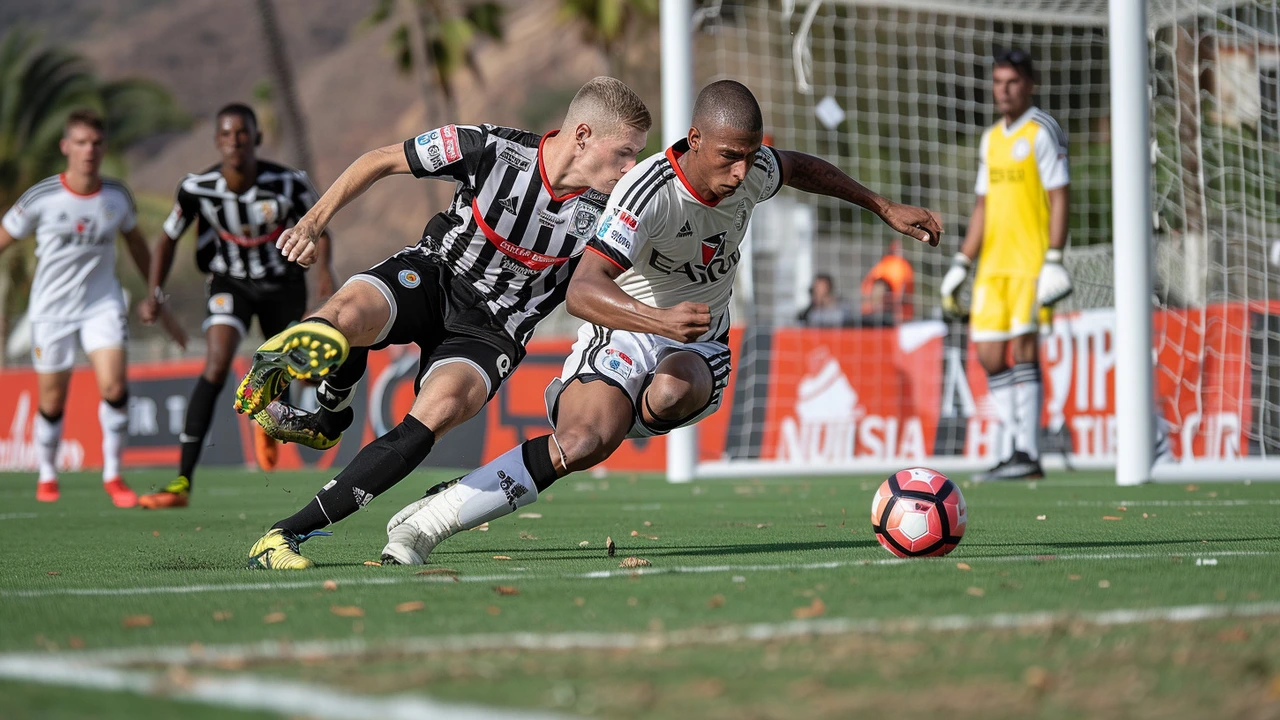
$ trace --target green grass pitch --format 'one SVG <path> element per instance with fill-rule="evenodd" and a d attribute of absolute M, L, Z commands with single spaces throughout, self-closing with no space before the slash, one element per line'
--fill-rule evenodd
<path fill-rule="evenodd" d="M 302 549 L 320 567 L 290 574 L 244 570 L 248 548 L 272 522 L 298 509 L 329 476 L 318 473 L 274 473 L 202 471 L 190 509 L 158 512 L 114 509 L 91 474 L 64 476 L 58 504 L 37 504 L 31 476 L 0 475 L 0 715 L 10 718 L 269 717 L 337 716 L 338 708 L 240 709 L 222 697 L 191 699 L 192 689 L 210 681 L 288 682 L 375 702 L 404 697 L 565 716 L 621 718 L 831 718 L 945 712 L 951 718 L 1275 717 L 1280 704 L 1280 484 L 1118 487 L 1106 473 L 1059 474 L 1034 484 L 972 485 L 957 477 L 969 506 L 969 527 L 961 547 L 944 559 L 898 561 L 877 545 L 869 523 L 869 503 L 880 478 L 740 479 L 673 485 L 651 475 L 570 476 L 519 513 L 441 545 L 423 576 L 420 568 L 376 567 L 387 517 L 446 475 L 421 472 Z M 75 682 L 42 683 L 21 674 L 33 667 L 86 668 Z M 144 690 L 91 684 L 83 678 L 103 672 L 153 679 Z M 162 485 L 169 475 L 137 472 L 129 477 L 136 489 Z M 618 567 L 629 556 L 652 563 L 635 570 Z M 616 557 L 605 555 L 606 536 L 618 543 Z"/>

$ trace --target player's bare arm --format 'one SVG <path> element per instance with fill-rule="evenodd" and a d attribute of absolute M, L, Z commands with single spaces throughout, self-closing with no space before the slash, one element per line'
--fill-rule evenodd
<path fill-rule="evenodd" d="M 408 174 L 412 172 L 402 144 L 394 144 L 368 151 L 351 164 L 324 193 L 319 200 L 293 228 L 287 229 L 277 241 L 276 246 L 288 260 L 307 267 L 320 260 L 320 240 L 333 217 L 343 207 L 366 191 L 378 180 L 395 174 Z M 329 251 L 326 242 L 325 255 Z"/>
<path fill-rule="evenodd" d="M 1069 222 L 1069 184 L 1047 191 L 1050 208 L 1050 240 L 1049 249 L 1064 250 L 1067 243 Z"/>
<path fill-rule="evenodd" d="M 150 325 L 157 319 L 164 294 L 163 287 L 173 263 L 177 239 L 171 237 L 163 231 L 150 258 L 149 270 L 144 272 L 148 278 L 148 294 L 139 304 L 139 317 L 144 324 Z"/>
<path fill-rule="evenodd" d="M 0 225 L 0 254 L 4 253 L 8 248 L 16 242 L 16 239 Z"/>
<path fill-rule="evenodd" d="M 622 290 L 614 281 L 623 273 L 623 269 L 595 251 L 589 251 L 584 254 L 567 290 L 566 309 L 570 314 L 593 324 L 618 330 L 656 334 L 682 342 L 693 342 L 710 330 L 711 318 L 709 307 L 701 303 L 683 302 L 671 308 L 656 308 L 635 299 Z"/>
<path fill-rule="evenodd" d="M 898 232 L 934 246 L 938 245 L 943 231 L 939 215 L 926 209 L 894 202 L 874 193 L 822 158 L 799 152 L 778 150 L 784 184 L 806 192 L 834 197 L 869 210 Z"/>

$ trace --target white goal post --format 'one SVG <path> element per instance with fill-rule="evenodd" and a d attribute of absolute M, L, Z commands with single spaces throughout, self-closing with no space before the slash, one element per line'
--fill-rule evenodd
<path fill-rule="evenodd" d="M 1067 260 L 1077 292 L 1059 307 L 1040 342 L 1046 391 L 1042 448 L 1045 468 L 1115 469 L 1118 484 L 1280 478 L 1280 0 L 765 0 L 661 0 L 663 140 L 683 137 L 696 88 L 715 78 L 744 81 L 762 102 L 769 142 L 822 156 L 884 195 L 940 210 L 949 233 L 941 249 L 892 244 L 891 232 L 840 203 L 787 190 L 755 213 L 734 299 L 735 377 L 716 420 L 670 436 L 667 478 L 879 473 L 915 464 L 961 473 L 989 467 L 1005 445 L 963 324 L 942 319 L 936 290 L 969 221 L 979 135 L 996 119 L 989 95 L 990 60 L 1002 49 L 1029 50 L 1040 74 L 1036 103 L 1057 120 L 1071 139 L 1071 239 Z M 826 275 L 839 291 L 848 320 L 840 328 L 803 327 L 796 320 L 815 276 Z M 876 282 L 890 255 L 907 268 L 905 286 Z"/>

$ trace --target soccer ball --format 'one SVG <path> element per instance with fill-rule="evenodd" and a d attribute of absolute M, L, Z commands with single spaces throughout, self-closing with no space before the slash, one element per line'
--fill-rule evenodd
<path fill-rule="evenodd" d="M 873 499 L 871 518 L 877 541 L 890 552 L 900 557 L 941 556 L 953 551 L 965 532 L 967 520 L 966 504 L 959 488 L 946 476 L 928 468 L 908 468 L 890 475 L 877 491 Z"/>

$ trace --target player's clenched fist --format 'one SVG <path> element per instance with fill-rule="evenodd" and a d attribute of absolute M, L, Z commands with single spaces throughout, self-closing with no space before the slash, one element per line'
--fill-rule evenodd
<path fill-rule="evenodd" d="M 927 209 L 898 203 L 890 203 L 881 214 L 882 220 L 896 231 L 936 247 L 939 243 L 943 231 L 939 215 Z"/>
<path fill-rule="evenodd" d="M 709 331 L 711 319 L 709 306 L 703 303 L 683 302 L 664 311 L 663 336 L 682 342 L 693 342 Z"/>
<path fill-rule="evenodd" d="M 317 241 L 322 232 L 314 229 L 309 225 L 301 223 L 285 230 L 277 241 L 276 246 L 287 259 L 305 268 L 310 266 L 315 261 Z"/>

